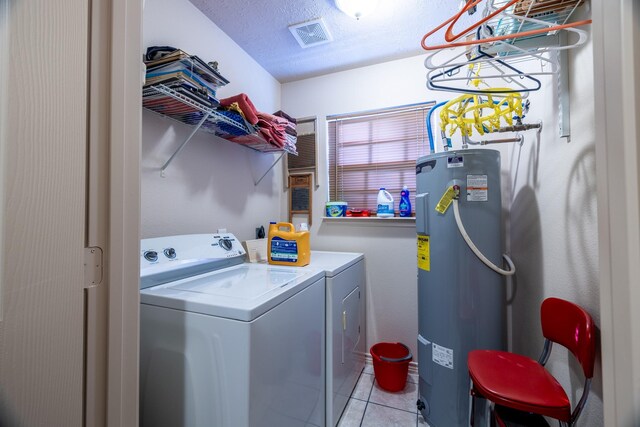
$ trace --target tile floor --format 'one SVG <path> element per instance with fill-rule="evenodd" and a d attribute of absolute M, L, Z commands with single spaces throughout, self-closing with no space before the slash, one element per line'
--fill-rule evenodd
<path fill-rule="evenodd" d="M 376 383 L 371 365 L 366 365 L 362 373 L 338 424 L 338 427 L 428 427 L 428 425 L 416 409 L 416 402 L 418 394 L 417 379 L 417 373 L 410 373 L 404 391 L 393 393 L 382 390 Z"/>

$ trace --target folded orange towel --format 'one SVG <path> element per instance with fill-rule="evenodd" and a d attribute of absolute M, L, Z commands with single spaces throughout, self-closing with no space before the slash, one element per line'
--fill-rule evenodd
<path fill-rule="evenodd" d="M 258 121 L 258 113 L 255 107 L 247 95 L 243 93 L 227 98 L 221 99 L 220 104 L 225 107 L 229 106 L 234 103 L 237 103 L 244 114 L 245 118 L 250 124 L 255 125 Z"/>

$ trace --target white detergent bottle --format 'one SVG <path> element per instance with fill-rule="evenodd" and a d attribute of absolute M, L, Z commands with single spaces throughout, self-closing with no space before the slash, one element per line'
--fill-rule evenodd
<path fill-rule="evenodd" d="M 386 188 L 380 188 L 377 198 L 377 217 L 385 218 L 394 217 L 394 211 L 393 204 L 394 200 L 391 194 L 384 189 Z"/>

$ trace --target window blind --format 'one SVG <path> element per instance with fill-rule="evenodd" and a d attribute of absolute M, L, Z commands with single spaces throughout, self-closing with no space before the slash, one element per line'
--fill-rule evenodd
<path fill-rule="evenodd" d="M 316 143 L 316 138 L 315 134 L 308 134 L 304 135 L 298 135 L 297 138 L 296 147 L 298 152 L 298 156 L 290 154 L 288 156 L 288 164 L 289 170 L 293 170 L 314 168 L 316 163 L 316 153 L 315 149 Z"/>
<path fill-rule="evenodd" d="M 316 118 L 310 119 L 298 119 L 296 126 L 297 136 L 296 149 L 297 147 L 297 155 L 288 154 L 287 157 L 289 171 L 306 170 L 311 169 L 315 170 L 316 166 Z"/>
<path fill-rule="evenodd" d="M 401 189 L 405 184 L 410 191 L 412 209 L 415 210 L 415 201 L 416 179 L 415 168 L 417 159 L 429 153 L 426 129 L 426 117 L 433 103 L 428 103 L 373 112 L 328 117 L 329 196 L 331 201 L 346 201 L 349 208 L 370 210 L 375 213 L 377 206 L 377 196 L 379 189 L 383 187 L 393 195 L 396 213 Z"/>

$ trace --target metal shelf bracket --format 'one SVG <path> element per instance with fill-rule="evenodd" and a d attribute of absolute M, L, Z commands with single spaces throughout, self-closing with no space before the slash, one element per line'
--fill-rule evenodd
<path fill-rule="evenodd" d="M 263 179 L 275 166 L 282 158 L 286 152 L 283 151 L 271 165 L 257 181 L 254 180 L 254 186 L 257 186 Z"/>
<path fill-rule="evenodd" d="M 184 141 L 161 168 L 161 177 L 165 178 L 165 171 L 166 169 L 178 154 L 186 145 L 209 117 L 210 115 L 209 113 L 205 113 L 199 123 L 195 126 L 187 137 Z"/>
<path fill-rule="evenodd" d="M 558 115 L 559 135 L 561 138 L 566 137 L 568 142 L 570 142 L 570 97 L 568 61 L 568 53 L 567 49 L 560 49 L 558 55 L 559 71 L 557 75 L 557 89 L 559 110 Z M 566 44 L 566 34 L 562 31 L 560 34 L 560 45 L 563 46 Z"/>

